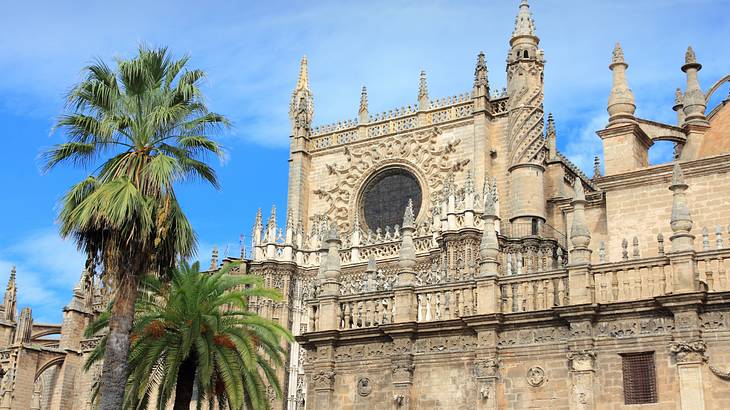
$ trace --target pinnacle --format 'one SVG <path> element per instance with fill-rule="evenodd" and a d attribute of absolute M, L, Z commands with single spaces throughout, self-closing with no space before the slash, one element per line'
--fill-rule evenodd
<path fill-rule="evenodd" d="M 427 79 L 425 70 L 421 70 L 420 74 L 419 85 L 419 98 L 426 96 L 428 96 Z"/>
<path fill-rule="evenodd" d="M 675 93 L 675 105 L 681 105 L 683 101 L 683 95 L 682 91 L 680 87 L 677 87 Z"/>
<path fill-rule="evenodd" d="M 692 47 L 690 46 L 689 45 L 685 54 L 685 64 L 696 64 L 697 62 L 696 55 Z"/>
<path fill-rule="evenodd" d="M 513 32 L 512 37 L 525 36 L 536 36 L 535 27 L 534 21 L 531 14 L 527 0 L 523 0 L 520 2 L 518 14 L 516 18 L 514 31 Z"/>
<path fill-rule="evenodd" d="M 675 162 L 674 167 L 673 165 L 672 185 L 684 185 L 685 183 L 683 172 L 678 162 Z"/>
<path fill-rule="evenodd" d="M 574 186 L 575 194 L 574 201 L 585 201 L 585 193 L 583 187 L 582 180 L 581 182 L 580 178 L 576 177 L 574 182 Z"/>
<path fill-rule="evenodd" d="M 620 42 L 616 42 L 616 43 L 613 50 L 612 59 L 612 64 L 623 63 L 625 63 L 623 50 L 622 49 Z"/>
<path fill-rule="evenodd" d="M 308 64 L 307 57 L 308 56 L 304 55 L 301 60 L 300 65 L 300 71 L 296 87 L 295 88 L 295 92 L 302 89 L 309 90 L 308 71 Z"/>

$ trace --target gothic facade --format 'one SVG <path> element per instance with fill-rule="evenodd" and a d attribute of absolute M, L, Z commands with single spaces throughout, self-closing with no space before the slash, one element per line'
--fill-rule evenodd
<path fill-rule="evenodd" d="M 675 125 L 637 117 L 627 63 L 618 43 L 608 64 L 614 78 L 608 97 L 609 124 L 596 132 L 603 144 L 603 160 L 589 177 L 558 151 L 553 116 L 545 117 L 543 76 L 545 61 L 528 3 L 521 0 L 506 63 L 507 88 L 491 91 L 485 55 L 478 53 L 471 90 L 449 98 L 430 99 L 425 72 L 421 73 L 416 104 L 377 114 L 369 113 L 367 91 L 363 86 L 357 118 L 313 128 L 315 106 L 304 57 L 289 109 L 292 128 L 286 220 L 280 229 L 274 208 L 267 222 L 257 213 L 249 251 L 220 262 L 243 261 L 242 270 L 264 277 L 265 283 L 286 295 L 282 301 L 258 300 L 251 304 L 261 315 L 281 321 L 297 336 L 290 348 L 287 368 L 280 372 L 287 390 L 273 407 L 291 409 L 620 409 L 645 405 L 657 409 L 730 409 L 730 105 L 727 99 L 714 108 L 706 104 L 730 74 L 703 92 L 697 79 L 701 66 L 690 47 L 682 67 L 687 84 L 676 92 Z M 79 368 L 96 339 L 83 339 L 83 328 L 107 299 L 105 289 L 85 273 L 65 311 L 63 325 L 34 324 L 29 308 L 17 313 L 13 275 L 0 312 L 1 409 L 91 409 L 98 369 L 83 373 Z M 659 141 L 670 141 L 676 147 L 673 162 L 650 166 L 647 152 Z M 210 269 L 220 266 L 216 251 Z"/>

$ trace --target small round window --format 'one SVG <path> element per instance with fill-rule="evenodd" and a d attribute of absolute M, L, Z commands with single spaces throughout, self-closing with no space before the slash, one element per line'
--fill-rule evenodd
<path fill-rule="evenodd" d="M 422 199 L 422 191 L 417 179 L 411 172 L 401 168 L 390 168 L 377 173 L 366 185 L 361 196 L 362 210 L 366 224 L 370 230 L 375 231 L 379 228 L 383 230 L 388 226 L 402 225 L 404 215 L 409 199 L 413 200 L 414 215 L 418 215 Z"/>

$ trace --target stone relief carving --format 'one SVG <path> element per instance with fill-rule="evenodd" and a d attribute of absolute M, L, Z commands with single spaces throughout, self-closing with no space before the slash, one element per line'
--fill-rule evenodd
<path fill-rule="evenodd" d="M 577 371 L 588 371 L 594 369 L 594 361 L 597 353 L 593 350 L 579 350 L 577 351 L 572 351 L 568 352 L 567 357 L 570 362 L 571 362 L 572 370 Z"/>
<path fill-rule="evenodd" d="M 700 320 L 701 326 L 703 330 L 712 330 L 727 329 L 727 318 L 723 312 L 706 312 L 701 314 L 700 315 Z"/>
<path fill-rule="evenodd" d="M 371 392 L 372 390 L 372 386 L 369 378 L 360 378 L 357 383 L 357 391 L 360 396 L 364 397 L 368 396 Z"/>
<path fill-rule="evenodd" d="M 413 373 L 415 369 L 415 365 L 411 363 L 397 363 L 393 365 L 392 372 L 393 383 L 406 382 L 410 382 L 412 378 Z"/>
<path fill-rule="evenodd" d="M 586 321 L 582 322 L 570 322 L 570 336 L 574 338 L 579 337 L 590 337 L 592 334 L 592 327 L 591 322 Z"/>
<path fill-rule="evenodd" d="M 728 381 L 730 381 L 730 371 L 725 372 L 709 364 L 709 368 L 713 374 L 722 379 Z"/>
<path fill-rule="evenodd" d="M 394 339 L 392 345 L 392 354 L 397 355 L 401 355 L 410 354 L 412 346 L 412 341 L 409 339 Z"/>
<path fill-rule="evenodd" d="M 350 210 L 357 209 L 355 202 L 358 188 L 366 178 L 375 170 L 390 163 L 407 164 L 418 172 L 425 180 L 427 186 L 423 187 L 425 192 L 430 192 L 432 202 L 442 185 L 441 176 L 447 172 L 459 172 L 471 161 L 467 159 L 456 161 L 451 159 L 461 141 L 459 138 L 445 143 L 438 143 L 438 137 L 442 132 L 436 127 L 428 130 L 392 136 L 379 141 L 353 147 L 344 147 L 345 160 L 335 165 L 328 163 L 328 168 L 338 180 L 331 186 L 317 188 L 312 192 L 328 204 L 329 208 L 324 213 L 333 216 L 342 230 L 350 229 Z"/>
<path fill-rule="evenodd" d="M 474 371 L 477 378 L 497 377 L 497 371 L 499 367 L 500 363 L 499 359 L 495 358 L 486 358 L 488 359 L 477 360 L 474 364 Z"/>
<path fill-rule="evenodd" d="M 523 345 L 549 343 L 560 342 L 567 340 L 568 334 L 568 329 L 563 327 L 559 327 L 555 328 L 542 328 L 534 329 L 512 330 L 508 330 L 500 333 L 497 345 L 500 347 L 515 345 Z"/>
<path fill-rule="evenodd" d="M 320 389 L 330 389 L 333 387 L 335 374 L 337 373 L 333 370 L 320 370 L 311 377 L 314 382 L 315 388 Z"/>
<path fill-rule="evenodd" d="M 620 320 L 608 322 L 599 322 L 596 326 L 596 337 L 625 338 L 630 337 L 634 337 L 642 335 L 655 335 L 666 334 L 670 332 L 674 329 L 674 321 L 670 318 L 662 317 L 657 318 L 633 319 Z"/>
<path fill-rule="evenodd" d="M 414 354 L 421 354 L 447 352 L 452 352 L 469 351 L 477 347 L 475 338 L 472 336 L 443 336 L 415 340 L 414 346 Z"/>
<path fill-rule="evenodd" d="M 534 366 L 529 369 L 528 370 L 526 377 L 528 384 L 533 387 L 538 387 L 542 385 L 547 381 L 544 369 L 538 366 Z"/>
<path fill-rule="evenodd" d="M 361 344 L 353 345 L 345 345 L 337 347 L 335 353 L 335 360 L 341 361 L 351 360 L 374 359 L 382 359 L 391 354 L 392 348 L 390 343 L 371 343 L 363 345 Z"/>
<path fill-rule="evenodd" d="M 703 362 L 707 360 L 706 355 L 705 357 L 706 345 L 703 340 L 697 340 L 686 342 L 676 341 L 670 342 L 669 348 L 670 352 L 674 354 L 678 363 Z"/>

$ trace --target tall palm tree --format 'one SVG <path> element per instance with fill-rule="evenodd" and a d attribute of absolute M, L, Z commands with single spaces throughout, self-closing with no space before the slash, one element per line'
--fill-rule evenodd
<path fill-rule="evenodd" d="M 117 59 L 115 70 L 100 61 L 85 67 L 86 77 L 68 93 L 66 113 L 59 118 L 56 127 L 65 131 L 67 142 L 55 146 L 44 154 L 45 171 L 65 162 L 93 169 L 89 176 L 73 186 L 62 199 L 60 215 L 60 232 L 63 237 L 72 237 L 89 258 L 101 266 L 102 277 L 112 283 L 115 292 L 100 388 L 102 410 L 116 410 L 121 407 L 124 395 L 124 382 L 128 375 L 127 359 L 138 279 L 149 272 L 166 273 L 179 259 L 193 256 L 196 246 L 196 237 L 176 198 L 176 182 L 199 178 L 218 188 L 215 171 L 205 161 L 209 158 L 222 156 L 221 146 L 210 138 L 210 133 L 229 124 L 225 117 L 209 111 L 203 102 L 199 85 L 204 76 L 202 70 L 186 70 L 187 58 L 173 59 L 165 48 L 153 49 L 141 46 L 133 59 Z"/>
<path fill-rule="evenodd" d="M 248 310 L 248 301 L 252 297 L 280 300 L 281 296 L 274 290 L 263 288 L 261 278 L 249 275 L 229 275 L 230 263 L 216 273 L 200 272 L 198 262 L 191 266 L 184 262 L 171 273 L 171 282 L 165 283 L 151 275 L 141 282 L 132 334 L 133 339 L 129 360 L 132 369 L 127 384 L 126 409 L 144 409 L 151 402 L 156 402 L 159 409 L 164 409 L 174 393 L 174 409 L 189 409 L 193 392 L 197 388 L 199 405 L 205 401 L 227 403 L 229 409 L 241 409 L 244 403 L 253 410 L 269 408 L 266 386 L 271 386 L 280 398 L 281 390 L 275 368 L 283 365 L 284 350 L 281 340 L 292 341 L 292 335 L 276 322 L 262 318 Z M 87 329 L 87 336 L 103 334 L 109 315 L 103 315 Z M 104 336 L 86 363 L 87 369 L 103 357 L 103 346 L 108 340 Z"/>

